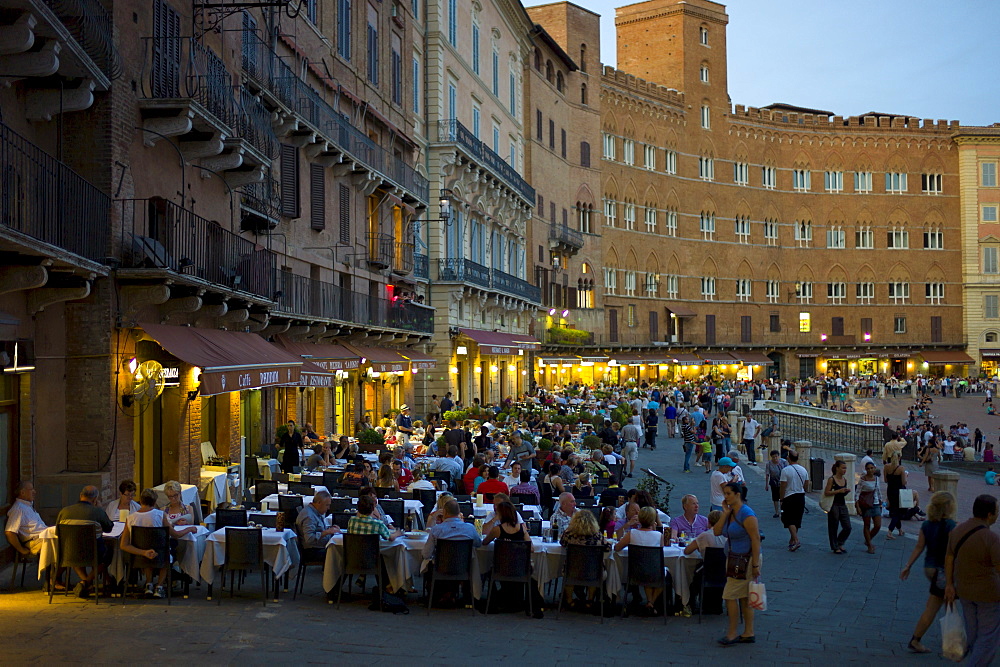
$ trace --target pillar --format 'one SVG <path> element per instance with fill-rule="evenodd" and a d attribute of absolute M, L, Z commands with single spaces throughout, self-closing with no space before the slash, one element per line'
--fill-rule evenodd
<path fill-rule="evenodd" d="M 856 482 L 856 465 L 857 457 L 853 453 L 836 453 L 834 459 L 837 461 L 843 461 L 846 465 L 845 477 L 848 484 L 849 492 L 845 497 L 849 515 L 854 516 L 856 512 L 854 486 Z"/>
<path fill-rule="evenodd" d="M 918 393 L 917 389 L 917 385 L 915 381 L 914 381 L 910 383 L 911 396 L 913 399 L 917 398 Z"/>
<path fill-rule="evenodd" d="M 802 389 L 800 384 L 796 384 L 794 390 L 794 400 L 795 404 L 801 404 Z"/>
<path fill-rule="evenodd" d="M 886 398 L 886 385 L 880 382 L 878 385 L 878 395 L 880 399 Z"/>
<path fill-rule="evenodd" d="M 808 470 L 809 470 L 809 460 L 812 446 L 811 441 L 803 440 L 793 441 L 793 447 L 798 456 L 798 463 Z"/>
<path fill-rule="evenodd" d="M 848 383 L 848 400 L 853 402 L 856 397 L 856 386 L 852 383 Z"/>
<path fill-rule="evenodd" d="M 783 387 L 780 387 L 779 397 L 781 402 L 787 402 L 787 387 L 785 386 L 781 386 Z"/>
<path fill-rule="evenodd" d="M 939 470 L 932 475 L 934 482 L 934 488 L 938 491 L 946 491 L 952 494 L 958 502 L 958 482 L 960 478 L 958 473 L 950 471 L 943 471 Z M 925 508 L 929 502 L 929 498 L 924 503 Z"/>

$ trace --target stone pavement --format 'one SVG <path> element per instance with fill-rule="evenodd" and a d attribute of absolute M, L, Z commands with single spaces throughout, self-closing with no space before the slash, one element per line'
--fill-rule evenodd
<path fill-rule="evenodd" d="M 759 511 L 765 533 L 763 579 L 767 585 L 770 610 L 757 615 L 756 644 L 722 648 L 714 641 L 725 633 L 725 616 L 706 616 L 700 626 L 696 618 L 614 619 L 601 625 L 596 617 L 565 612 L 559 621 L 550 610 L 541 621 L 518 614 L 476 615 L 467 610 L 434 610 L 429 619 L 411 599 L 411 615 L 399 616 L 367 611 L 367 600 L 344 605 L 339 611 L 324 602 L 317 570 L 309 572 L 305 594 L 293 602 L 287 595 L 278 604 L 224 597 L 220 607 L 193 588 L 191 600 L 175 600 L 171 608 L 163 601 L 128 601 L 127 606 L 102 600 L 99 608 L 74 598 L 57 597 L 51 607 L 35 585 L 27 592 L 0 593 L 0 624 L 7 636 L 0 654 L 7 664 L 30 662 L 134 661 L 139 656 L 182 662 L 187 659 L 226 663 L 352 662 L 370 664 L 453 664 L 459 660 L 474 664 L 524 663 L 573 665 L 647 663 L 692 665 L 724 660 L 751 661 L 756 664 L 793 664 L 941 662 L 935 655 L 910 657 L 905 645 L 926 600 L 927 582 L 916 573 L 905 583 L 897 577 L 915 543 L 913 538 L 886 542 L 883 534 L 876 538 L 877 554 L 865 554 L 858 522 L 847 545 L 848 555 L 832 555 L 827 545 L 825 517 L 812 493 L 801 536 L 804 547 L 794 554 L 786 551 L 787 533 L 773 515 L 760 468 L 745 468 L 750 488 L 749 503 Z M 683 475 L 680 440 L 661 437 L 656 451 L 641 450 L 639 463 L 675 483 L 671 506 L 677 512 L 682 494 L 695 493 L 708 511 L 708 476 L 699 471 Z M 939 651 L 940 635 L 936 622 L 925 638 L 925 644 Z M 918 522 L 908 522 L 907 533 L 916 533 Z M 0 574 L 6 587 L 10 571 Z"/>

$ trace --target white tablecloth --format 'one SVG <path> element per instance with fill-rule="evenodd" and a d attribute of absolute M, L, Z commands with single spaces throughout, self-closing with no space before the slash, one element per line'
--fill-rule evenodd
<path fill-rule="evenodd" d="M 271 568 L 276 579 L 281 577 L 292 568 L 298 566 L 299 560 L 299 552 L 294 531 L 286 528 L 283 532 L 265 528 L 262 532 L 263 541 L 264 559 Z M 225 563 L 225 534 L 227 530 L 251 530 L 229 527 L 210 533 L 207 539 L 208 544 L 201 562 L 200 573 L 202 580 L 211 585 L 214 580 L 215 572 Z"/>
<path fill-rule="evenodd" d="M 227 474 L 223 472 L 208 471 L 202 470 L 200 473 L 200 489 L 201 497 L 205 498 L 209 503 L 209 507 L 213 508 L 224 502 L 231 502 L 232 498 L 227 483 Z"/>
<path fill-rule="evenodd" d="M 181 484 L 181 500 L 183 504 L 191 505 L 194 515 L 194 523 L 202 523 L 202 515 L 199 491 L 198 486 L 187 484 Z M 157 507 L 162 508 L 167 506 L 169 502 L 164 491 L 164 483 L 152 488 L 157 492 L 158 498 Z"/>
<path fill-rule="evenodd" d="M 524 505 L 522 515 L 525 520 L 533 519 L 541 519 L 542 515 L 541 507 L 536 505 Z M 474 517 L 484 517 L 495 510 L 493 504 L 485 504 L 482 506 L 474 506 Z"/>
<path fill-rule="evenodd" d="M 683 604 L 688 606 L 690 599 L 690 586 L 696 564 L 702 560 L 700 552 L 696 551 L 689 556 L 685 556 L 681 547 L 667 546 L 663 548 L 665 566 L 670 572 L 675 594 L 680 597 Z M 626 547 L 615 556 L 618 574 L 621 581 L 625 581 L 627 576 L 628 548 Z"/>
<path fill-rule="evenodd" d="M 422 519 L 423 518 L 422 511 L 423 505 L 421 501 L 413 499 L 403 499 L 406 513 L 420 518 L 419 524 L 423 526 Z M 262 499 L 260 507 L 273 510 L 278 509 L 278 494 L 272 494 Z M 304 506 L 312 502 L 312 496 L 302 496 Z M 352 504 L 357 505 L 357 498 L 352 498 Z"/>
<path fill-rule="evenodd" d="M 200 567 L 205 551 L 207 538 L 211 531 L 205 527 L 198 524 L 196 533 L 183 535 L 178 540 L 175 558 L 175 563 L 180 567 L 181 571 L 188 575 L 195 581 L 200 580 Z"/>
<path fill-rule="evenodd" d="M 41 550 L 39 554 L 38 579 L 42 580 L 47 567 L 55 565 L 57 558 L 57 543 L 56 526 L 49 526 L 38 536 L 41 541 Z M 109 570 L 116 581 L 121 581 L 124 576 L 124 562 L 118 541 L 124 529 L 125 524 L 121 522 L 114 522 L 114 526 L 111 532 L 102 533 L 108 547 L 113 548 L 113 555 Z"/>

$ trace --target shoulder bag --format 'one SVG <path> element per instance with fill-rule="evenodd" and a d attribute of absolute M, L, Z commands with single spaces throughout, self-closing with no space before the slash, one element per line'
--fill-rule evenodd
<path fill-rule="evenodd" d="M 726 569 L 726 577 L 742 580 L 747 579 L 747 573 L 749 568 L 751 553 L 735 553 L 730 550 L 727 554 Z M 743 525 L 735 515 L 731 515 L 729 520 L 738 523 L 742 529 Z"/>

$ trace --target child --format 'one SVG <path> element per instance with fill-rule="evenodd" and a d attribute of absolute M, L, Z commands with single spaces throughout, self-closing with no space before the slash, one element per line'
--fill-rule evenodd
<path fill-rule="evenodd" d="M 711 441 L 706 440 L 698 444 L 702 453 L 702 461 L 705 467 L 706 474 L 710 474 L 712 471 L 712 457 L 713 449 Z"/>
<path fill-rule="evenodd" d="M 986 414 L 990 415 L 995 415 L 995 410 L 994 406 L 991 401 L 987 406 Z"/>
<path fill-rule="evenodd" d="M 996 485 L 996 478 L 997 474 L 994 471 L 994 466 L 989 465 L 984 477 L 985 481 L 987 485 Z"/>

